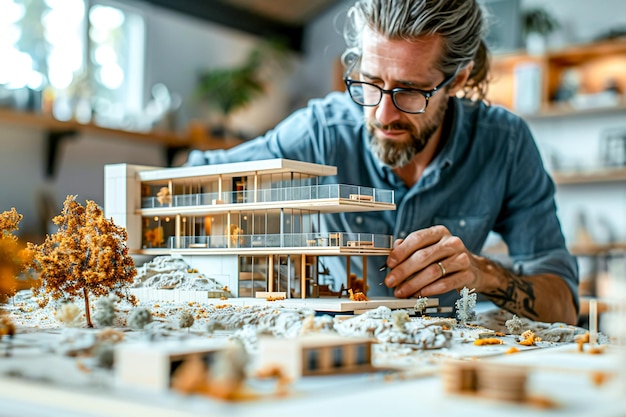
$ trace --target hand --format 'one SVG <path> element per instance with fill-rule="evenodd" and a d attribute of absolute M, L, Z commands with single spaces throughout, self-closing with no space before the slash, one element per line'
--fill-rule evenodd
<path fill-rule="evenodd" d="M 403 240 L 399 239 L 394 242 L 394 247 L 387 259 L 386 265 L 391 269 L 384 282 L 389 288 L 395 288 L 394 295 L 400 298 L 437 295 L 453 290 L 459 290 L 464 287 L 475 288 L 480 274 L 480 269 L 474 256 L 469 252 L 460 238 L 452 235 L 445 226 L 439 225 L 413 232 Z"/>

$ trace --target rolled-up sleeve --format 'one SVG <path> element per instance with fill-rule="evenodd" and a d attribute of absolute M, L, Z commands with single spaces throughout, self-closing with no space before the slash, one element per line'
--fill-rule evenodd
<path fill-rule="evenodd" d="M 554 274 L 561 277 L 567 284 L 571 291 L 575 303 L 578 309 L 578 268 L 576 260 L 567 249 L 556 212 L 556 206 L 554 198 L 555 188 L 553 181 L 545 170 L 538 150 L 530 132 L 525 124 L 520 123 L 515 136 L 511 138 L 511 151 L 508 163 L 507 195 L 497 228 L 507 243 L 515 271 L 521 275 Z"/>

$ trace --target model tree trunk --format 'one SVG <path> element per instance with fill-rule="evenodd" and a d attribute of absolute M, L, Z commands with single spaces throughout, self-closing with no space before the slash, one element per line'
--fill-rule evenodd
<path fill-rule="evenodd" d="M 90 309 L 89 303 L 88 292 L 87 288 L 83 288 L 84 294 L 85 306 L 85 310 L 87 325 L 90 329 L 94 327 L 91 320 Z"/>

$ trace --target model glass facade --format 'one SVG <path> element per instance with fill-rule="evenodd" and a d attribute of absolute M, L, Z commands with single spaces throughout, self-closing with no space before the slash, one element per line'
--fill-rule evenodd
<path fill-rule="evenodd" d="M 277 159 L 200 167 L 162 168 L 146 167 L 124 164 L 108 165 L 105 169 L 105 213 L 119 225 L 126 227 L 129 237 L 128 242 L 131 253 L 180 255 L 200 271 L 221 281 L 239 296 L 254 296 L 257 291 L 284 291 L 290 296 L 317 295 L 313 284 L 320 285 L 318 256 L 363 256 L 389 253 L 392 241 L 391 236 L 372 233 L 352 233 L 320 230 L 320 217 L 329 212 L 386 210 L 395 208 L 393 191 L 343 184 L 320 184 L 319 177 L 337 173 L 335 167 Z"/>

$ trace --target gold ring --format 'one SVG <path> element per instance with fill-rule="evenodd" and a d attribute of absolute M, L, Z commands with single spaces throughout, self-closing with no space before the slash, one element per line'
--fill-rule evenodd
<path fill-rule="evenodd" d="M 441 277 L 447 276 L 446 275 L 446 270 L 442 263 L 443 262 L 437 262 L 437 264 L 439 267 L 441 271 Z"/>

